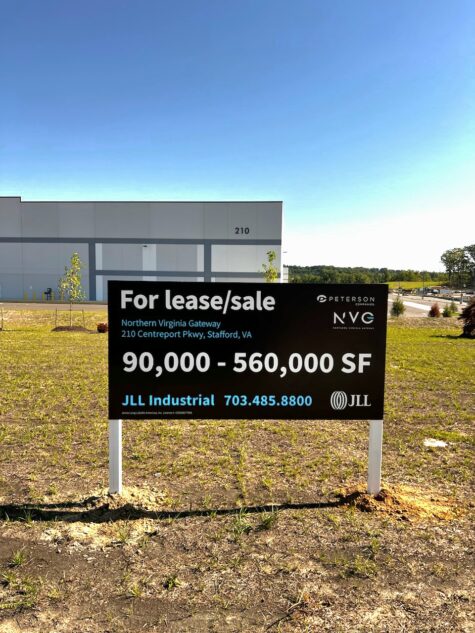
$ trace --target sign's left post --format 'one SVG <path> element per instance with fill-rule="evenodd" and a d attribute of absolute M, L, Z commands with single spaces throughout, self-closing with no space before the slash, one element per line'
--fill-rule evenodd
<path fill-rule="evenodd" d="M 122 419 L 116 419 L 114 420 L 109 420 L 109 494 L 122 494 Z"/>

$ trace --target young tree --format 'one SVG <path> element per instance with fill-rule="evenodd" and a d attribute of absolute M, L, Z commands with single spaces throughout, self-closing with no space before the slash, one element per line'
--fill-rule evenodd
<path fill-rule="evenodd" d="M 391 314 L 392 316 L 397 318 L 403 314 L 404 314 L 405 310 L 405 306 L 402 300 L 398 297 L 393 301 L 393 303 L 391 309 Z"/>
<path fill-rule="evenodd" d="M 72 303 L 84 300 L 85 296 L 81 283 L 82 281 L 82 275 L 81 271 L 84 265 L 80 258 L 78 253 L 74 252 L 71 257 L 70 262 L 70 266 L 65 266 L 65 270 L 64 275 L 59 279 L 58 286 L 59 296 L 64 300 L 68 300 L 70 304 L 70 328 L 72 325 Z"/>
<path fill-rule="evenodd" d="M 268 283 L 274 283 L 278 278 L 278 270 L 274 263 L 277 256 L 275 251 L 271 250 L 267 252 L 267 263 L 263 264 L 262 267 L 263 268 L 265 281 Z"/>

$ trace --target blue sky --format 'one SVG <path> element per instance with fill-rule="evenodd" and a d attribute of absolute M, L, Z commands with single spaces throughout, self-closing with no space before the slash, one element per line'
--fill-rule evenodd
<path fill-rule="evenodd" d="M 395 2 L 336 0 L 187 0 L 83 0 L 76 2 L 41 0 L 0 0 L 0 195 L 20 195 L 25 199 L 273 199 L 284 200 L 286 263 L 438 268 L 442 250 L 475 242 L 475 3 L 471 0 L 399 0 Z"/>

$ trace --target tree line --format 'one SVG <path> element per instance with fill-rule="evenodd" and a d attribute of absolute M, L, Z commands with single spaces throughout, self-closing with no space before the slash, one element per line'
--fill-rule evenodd
<path fill-rule="evenodd" d="M 404 269 L 372 268 L 358 267 L 341 267 L 321 265 L 311 266 L 299 266 L 291 265 L 289 268 L 289 281 L 295 283 L 385 283 L 393 281 L 420 281 L 427 284 L 446 279 L 446 274 L 434 271 L 419 271 Z"/>
<path fill-rule="evenodd" d="M 363 267 L 340 267 L 324 265 L 306 266 L 299 266 L 293 265 L 289 266 L 289 281 L 295 283 L 387 283 L 393 281 L 419 281 L 428 285 L 435 282 L 440 283 L 442 282 L 455 287 L 475 287 L 475 244 L 467 246 L 450 249 L 441 254 L 441 261 L 445 267 L 445 273 L 434 271 L 418 271 L 410 269 L 369 268 Z"/>

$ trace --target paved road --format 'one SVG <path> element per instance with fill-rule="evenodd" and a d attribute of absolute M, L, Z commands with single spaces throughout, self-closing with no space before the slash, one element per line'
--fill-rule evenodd
<path fill-rule="evenodd" d="M 411 301 L 403 300 L 403 304 L 407 307 L 419 310 L 423 310 L 426 314 L 430 306 L 424 304 L 416 303 L 415 303 Z M 394 301 L 393 299 L 389 299 L 389 303 L 393 303 Z"/>
<path fill-rule="evenodd" d="M 406 300 L 403 295 L 401 298 L 406 308 L 405 316 L 414 317 L 421 317 L 426 316 L 431 306 L 436 302 L 443 309 L 444 305 L 450 304 L 451 300 L 435 297 L 418 297 L 411 300 L 407 299 Z M 390 304 L 396 299 L 396 294 L 391 294 L 389 300 Z M 457 307 L 460 311 L 460 302 L 455 302 Z"/>

